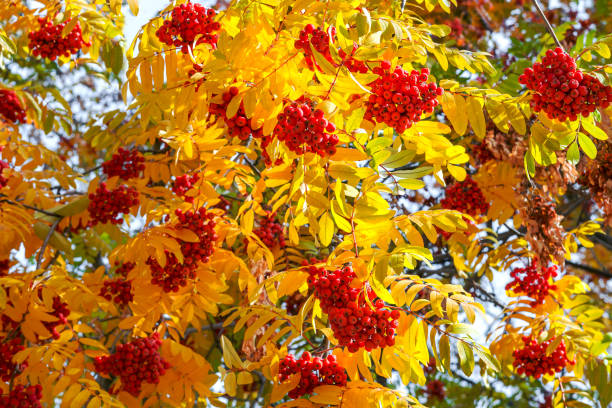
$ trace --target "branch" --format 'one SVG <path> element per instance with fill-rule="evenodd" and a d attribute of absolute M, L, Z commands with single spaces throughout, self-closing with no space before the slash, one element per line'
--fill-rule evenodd
<path fill-rule="evenodd" d="M 552 26 L 545 15 L 541 6 L 538 0 L 532 0 L 535 5 L 538 12 L 543 19 L 546 25 L 547 29 L 553 38 L 555 42 L 558 47 L 565 51 L 559 40 L 556 35 Z"/>
<path fill-rule="evenodd" d="M 55 231 L 58 225 L 62 218 L 58 218 L 53 224 L 44 240 L 41 248 L 38 254 L 37 258 L 37 262 L 36 269 L 38 270 L 40 267 L 42 260 L 42 258 L 47 246 L 52 235 Z"/>
<path fill-rule="evenodd" d="M 600 270 L 596 268 L 591 267 L 591 266 L 579 264 L 571 261 L 566 261 L 566 264 L 573 267 L 584 270 L 585 271 L 594 274 L 598 275 L 605 278 L 612 278 L 612 273 L 611 273 L 606 270 Z"/>

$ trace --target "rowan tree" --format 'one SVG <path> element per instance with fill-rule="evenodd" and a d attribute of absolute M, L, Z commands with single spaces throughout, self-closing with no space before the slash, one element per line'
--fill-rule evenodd
<path fill-rule="evenodd" d="M 589 16 L 567 1 L 546 10 L 536 1 L 467 0 L 361 1 L 274 0 L 219 2 L 213 7 L 188 0 L 171 1 L 131 38 L 123 38 L 124 13 L 139 14 L 139 1 L 19 0 L 0 3 L 0 407 L 320 407 L 608 407 L 612 401 L 610 357 L 609 283 L 612 261 L 612 109 L 610 20 L 604 0 L 596 0 Z"/>

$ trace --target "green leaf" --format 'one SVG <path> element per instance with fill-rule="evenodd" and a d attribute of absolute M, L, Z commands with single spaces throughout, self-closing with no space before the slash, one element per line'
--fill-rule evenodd
<path fill-rule="evenodd" d="M 598 127 L 593 123 L 592 123 L 590 119 L 585 119 L 580 123 L 582 124 L 582 128 L 588 132 L 590 134 L 597 139 L 602 140 L 607 140 L 608 138 L 607 134 L 600 128 Z"/>
<path fill-rule="evenodd" d="M 534 176 L 535 174 L 535 162 L 533 156 L 530 151 L 527 151 L 524 158 L 524 165 L 527 177 L 530 178 Z"/>
<path fill-rule="evenodd" d="M 579 131 L 578 136 L 578 142 L 583 152 L 591 159 L 595 159 L 595 158 L 597 154 L 597 150 L 595 145 L 589 137 L 585 134 Z"/>
<path fill-rule="evenodd" d="M 457 341 L 457 348 L 460 361 L 460 365 L 463 372 L 468 376 L 472 374 L 474 367 L 474 357 L 472 349 L 463 341 Z"/>
<path fill-rule="evenodd" d="M 571 143 L 567 150 L 566 154 L 566 158 L 571 164 L 576 165 L 579 161 L 580 157 L 580 153 L 578 145 L 576 142 L 572 142 L 574 143 Z"/>

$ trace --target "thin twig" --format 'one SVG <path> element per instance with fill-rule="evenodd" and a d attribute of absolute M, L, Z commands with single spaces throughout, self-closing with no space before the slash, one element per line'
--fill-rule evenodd
<path fill-rule="evenodd" d="M 558 47 L 565 51 L 559 40 L 556 35 L 552 26 L 545 15 L 541 6 L 539 2 L 539 0 L 533 0 L 534 5 L 535 5 L 538 12 L 543 19 L 547 27 L 547 29 L 553 38 L 555 42 Z"/>
<path fill-rule="evenodd" d="M 53 224 L 43 242 L 43 244 L 38 254 L 37 258 L 37 262 L 36 269 L 38 270 L 40 267 L 42 260 L 42 258 L 47 246 L 52 235 L 55 231 L 58 225 L 62 218 L 58 218 Z"/>

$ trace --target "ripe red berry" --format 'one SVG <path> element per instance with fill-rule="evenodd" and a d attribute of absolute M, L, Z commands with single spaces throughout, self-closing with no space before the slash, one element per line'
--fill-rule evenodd
<path fill-rule="evenodd" d="M 51 315 L 57 318 L 57 320 L 48 322 L 43 322 L 46 329 L 50 331 L 53 338 L 55 339 L 59 339 L 60 335 L 58 331 L 58 327 L 64 327 L 68 322 L 67 318 L 71 314 L 67 303 L 63 302 L 59 296 L 55 296 L 53 299 L 52 309 Z M 43 292 L 39 291 L 39 296 L 41 296 Z"/>
<path fill-rule="evenodd" d="M 251 136 L 257 139 L 262 139 L 262 147 L 264 148 L 270 143 L 271 138 L 263 136 L 263 132 L 262 128 L 254 129 L 251 119 L 247 119 L 242 101 L 236 114 L 232 118 L 227 117 L 227 108 L 231 100 L 239 93 L 239 88 L 232 86 L 220 96 L 215 97 L 219 102 L 210 103 L 209 112 L 212 114 L 223 119 L 228 128 L 228 132 L 230 136 L 238 137 L 243 141 L 247 140 Z"/>
<path fill-rule="evenodd" d="M 47 18 L 42 17 L 38 19 L 40 26 L 39 30 L 30 33 L 29 36 L 30 41 L 29 46 L 34 56 L 54 60 L 58 57 L 63 56 L 68 57 L 72 54 L 75 54 L 84 47 L 88 47 L 92 44 L 83 41 L 80 24 L 78 22 L 69 33 L 64 37 L 62 34 L 63 29 L 71 20 L 55 25 Z"/>
<path fill-rule="evenodd" d="M 125 344 L 120 344 L 114 353 L 109 356 L 97 357 L 94 361 L 95 372 L 120 377 L 123 389 L 134 396 L 139 396 L 143 382 L 153 384 L 159 383 L 159 379 L 171 365 L 159 355 L 159 349 L 161 345 L 161 341 L 158 333 L 155 333 L 146 338 L 139 338 Z"/>
<path fill-rule="evenodd" d="M 529 266 L 522 268 L 515 268 L 511 273 L 512 281 L 506 285 L 506 290 L 511 290 L 516 293 L 528 296 L 534 299 L 531 303 L 532 307 L 541 304 L 545 301 L 544 300 L 551 290 L 555 290 L 556 286 L 551 283 L 552 279 L 557 276 L 557 267 L 554 265 L 547 267 L 540 266 L 536 258 Z"/>
<path fill-rule="evenodd" d="M 420 72 L 415 70 L 408 72 L 398 66 L 391 72 L 389 62 L 383 62 L 380 67 L 374 68 L 373 72 L 380 77 L 370 84 L 372 92 L 366 104 L 365 119 L 378 123 L 384 123 L 394 128 L 398 133 L 402 133 L 420 119 L 423 113 L 431 113 L 438 104 L 437 97 L 443 93 L 443 89 L 439 87 L 434 83 L 426 83 L 430 71 L 424 67 Z"/>
<path fill-rule="evenodd" d="M 428 397 L 428 401 L 430 404 L 434 400 L 443 401 L 446 395 L 445 386 L 442 381 L 435 379 L 437 380 L 429 380 L 426 385 L 424 392 Z"/>
<path fill-rule="evenodd" d="M 209 212 L 203 207 L 195 211 L 188 211 L 184 213 L 179 208 L 175 212 L 179 222 L 172 226 L 178 230 L 189 229 L 199 237 L 199 242 L 189 242 L 178 239 L 184 260 L 181 264 L 174 254 L 166 249 L 165 253 L 167 260 L 166 264 L 163 268 L 154 257 L 147 258 L 146 264 L 150 267 L 152 275 L 152 283 L 161 287 L 166 292 L 177 292 L 179 288 L 187 285 L 187 280 L 195 278 L 198 264 L 208 262 L 210 256 L 214 253 L 217 236 L 215 228 L 214 214 Z"/>
<path fill-rule="evenodd" d="M 481 214 L 486 214 L 490 206 L 477 183 L 468 175 L 464 181 L 455 183 L 446 187 L 445 194 L 445 198 L 441 200 L 441 208 L 455 210 L 474 216 Z"/>
<path fill-rule="evenodd" d="M 116 276 L 117 275 L 121 276 L 125 278 L 134 268 L 135 267 L 135 263 L 131 262 L 127 262 L 121 263 L 121 266 L 119 261 L 115 261 L 115 266 L 116 268 L 114 272 Z"/>
<path fill-rule="evenodd" d="M 255 228 L 253 232 L 259 237 L 264 244 L 270 248 L 274 248 L 277 244 L 280 248 L 284 248 L 286 244 L 282 225 L 276 221 L 274 214 L 268 214 L 267 217 L 264 217 L 259 220 L 259 227 Z"/>
<path fill-rule="evenodd" d="M 103 172 L 109 177 L 117 176 L 124 180 L 127 180 L 139 177 L 140 172 L 144 170 L 145 167 L 144 162 L 144 158 L 141 153 L 136 150 L 131 150 L 119 148 L 117 152 L 113 155 L 111 159 L 103 163 L 102 166 Z"/>
<path fill-rule="evenodd" d="M 345 267 L 331 272 L 314 266 L 309 266 L 306 270 L 309 274 L 308 283 L 321 305 L 321 309 L 328 314 L 330 324 L 336 338 L 341 346 L 346 346 L 351 353 L 363 348 L 369 351 L 376 348 L 395 345 L 395 330 L 398 325 L 399 314 L 397 310 L 390 311 L 386 309 L 383 301 L 377 298 L 371 288 L 362 284 L 362 288 L 367 295 L 374 309 L 367 302 L 361 289 L 357 288 L 352 282 L 358 278 L 351 267 Z"/>
<path fill-rule="evenodd" d="M 13 123 L 24 123 L 26 120 L 26 113 L 17 95 L 14 91 L 6 89 L 0 89 L 0 116 L 6 121 Z M 0 171 L 1 173 L 1 166 Z"/>
<path fill-rule="evenodd" d="M 580 115 L 587 117 L 599 107 L 606 109 L 612 102 L 612 87 L 603 85 L 598 79 L 577 69 L 575 60 L 560 48 L 553 50 L 548 50 L 541 63 L 536 63 L 530 68 L 526 68 L 524 72 L 519 78 L 519 82 L 534 92 L 531 104 L 536 112 L 542 111 L 546 113 L 549 118 L 564 121 L 568 119 L 575 121 Z"/>
<path fill-rule="evenodd" d="M 9 382 L 14 376 L 19 374 L 23 369 L 27 367 L 27 363 L 26 362 L 19 364 L 13 362 L 13 357 L 20 351 L 25 349 L 21 336 L 16 336 L 9 340 L 8 338 L 0 338 L 0 379 L 5 382 Z"/>
<path fill-rule="evenodd" d="M 90 225 L 95 225 L 99 223 L 123 224 L 123 219 L 119 217 L 121 213 L 126 214 L 130 213 L 130 208 L 139 204 L 139 192 L 133 187 L 127 187 L 122 185 L 113 190 L 108 190 L 106 183 L 102 182 L 98 187 L 95 193 L 88 194 L 90 202 L 88 208 L 89 213 L 91 217 Z"/>
<path fill-rule="evenodd" d="M 38 384 L 39 385 L 24 387 L 26 386 L 20 384 L 13 387 L 13 388 L 8 394 L 0 395 L 0 407 L 5 408 L 42 408 L 40 401 L 42 398 L 42 386 Z"/>
<path fill-rule="evenodd" d="M 274 130 L 273 135 L 285 144 L 292 151 L 298 154 L 304 154 L 307 152 L 313 152 L 321 156 L 333 155 L 336 150 L 336 146 L 338 142 L 338 136 L 334 133 L 336 129 L 334 124 L 325 119 L 323 110 L 313 109 L 313 103 L 309 100 L 301 97 L 298 102 L 293 102 L 285 106 L 283 112 L 278 115 L 278 122 Z"/>
<path fill-rule="evenodd" d="M 575 361 L 569 361 L 566 354 L 566 348 L 563 341 L 548 355 L 547 348 L 555 339 L 554 337 L 541 343 L 536 341 L 534 337 L 523 336 L 522 339 L 524 344 L 523 348 L 513 351 L 514 360 L 513 365 L 519 374 L 539 378 L 543 375 L 553 375 L 557 372 L 559 372 L 569 365 L 575 364 Z"/>
<path fill-rule="evenodd" d="M 113 279 L 107 279 L 103 282 L 103 286 L 100 291 L 99 295 L 110 301 L 111 301 L 117 304 L 121 307 L 125 307 L 129 302 L 133 301 L 132 285 L 131 281 L 123 278 L 117 278 Z"/>
<path fill-rule="evenodd" d="M 217 32 L 221 27 L 219 22 L 214 21 L 217 12 L 213 9 L 208 9 L 199 4 L 188 2 L 175 7 L 171 12 L 171 19 L 165 20 L 163 24 L 156 32 L 158 39 L 163 43 L 171 46 L 180 47 L 182 52 L 187 54 L 190 47 L 208 42 L 215 50 L 218 37 Z"/>
<path fill-rule="evenodd" d="M 192 175 L 185 174 L 176 178 L 173 184 L 172 191 L 177 195 L 183 197 L 184 201 L 189 203 L 193 203 L 194 197 L 184 195 L 199 181 L 199 176 L 196 172 L 196 174 Z"/>
<path fill-rule="evenodd" d="M 312 70 L 316 68 L 320 71 L 324 71 L 317 63 L 311 48 L 311 46 L 319 53 L 330 63 L 335 66 L 339 65 L 332 59 L 330 48 L 336 40 L 336 27 L 330 26 L 326 31 L 320 28 L 316 28 L 311 24 L 307 24 L 300 33 L 298 39 L 294 43 L 295 48 L 301 51 L 304 56 L 307 66 Z M 338 49 L 338 54 L 343 61 L 342 64 L 352 72 L 368 73 L 368 68 L 364 61 L 356 60 L 353 56 L 358 48 L 358 44 L 354 44 L 349 56 L 343 49 Z"/>
<path fill-rule="evenodd" d="M 287 381 L 291 375 L 300 373 L 300 381 L 296 387 L 288 393 L 290 398 L 295 399 L 307 394 L 311 394 L 315 388 L 321 385 L 330 385 L 345 386 L 347 381 L 347 375 L 343 367 L 339 366 L 336 361 L 335 356 L 330 355 L 323 359 L 317 357 L 313 358 L 308 352 L 304 352 L 298 361 L 293 355 L 288 355 L 280 361 L 279 368 L 279 378 L 280 382 Z"/>

